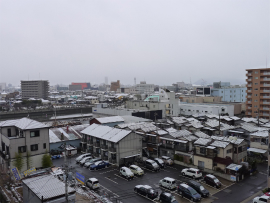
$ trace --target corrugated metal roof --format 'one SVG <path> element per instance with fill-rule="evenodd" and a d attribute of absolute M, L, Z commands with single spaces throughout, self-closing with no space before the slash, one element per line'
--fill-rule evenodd
<path fill-rule="evenodd" d="M 195 144 L 202 145 L 206 145 L 211 142 L 211 139 L 209 139 L 199 138 L 198 140 L 193 143 Z"/>
<path fill-rule="evenodd" d="M 202 138 L 210 138 L 210 136 L 206 134 L 201 131 L 198 131 L 194 133 L 197 137 Z"/>
<path fill-rule="evenodd" d="M 0 127 L 4 127 L 15 126 L 23 130 L 38 129 L 42 128 L 46 128 L 50 127 L 40 122 L 27 118 L 23 118 L 21 119 L 13 120 L 9 120 L 1 122 L 0 123 Z"/>
<path fill-rule="evenodd" d="M 93 124 L 91 125 L 82 131 L 81 132 L 81 133 L 95 137 L 116 143 L 132 132 L 133 131 L 124 130 L 116 128 L 112 128 L 108 126 L 104 126 L 95 124 Z"/>
<path fill-rule="evenodd" d="M 264 137 L 265 138 L 269 136 L 269 132 L 267 131 L 259 131 L 257 132 L 249 134 L 252 136 L 260 137 Z"/>
<path fill-rule="evenodd" d="M 209 145 L 217 147 L 226 148 L 230 143 L 229 142 L 217 141 L 218 140 L 215 141 L 211 144 Z"/>
<path fill-rule="evenodd" d="M 27 187 L 28 187 L 41 199 L 43 195 L 43 200 L 46 200 L 54 197 L 58 197 L 64 195 L 65 193 L 65 184 L 61 181 L 56 178 L 52 175 L 43 175 L 45 176 L 40 176 L 32 178 L 22 180 Z M 68 193 L 75 193 L 75 189 L 68 187 Z"/>
<path fill-rule="evenodd" d="M 106 123 L 122 122 L 124 122 L 124 119 L 122 117 L 118 116 L 110 116 L 112 117 L 108 117 L 94 118 L 97 120 L 101 123 L 103 124 Z"/>

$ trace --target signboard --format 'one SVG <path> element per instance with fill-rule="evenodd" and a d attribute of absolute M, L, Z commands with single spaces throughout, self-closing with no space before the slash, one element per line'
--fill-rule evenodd
<path fill-rule="evenodd" d="M 230 181 L 236 181 L 236 176 L 231 175 L 230 179 L 232 180 Z"/>
<path fill-rule="evenodd" d="M 36 169 L 34 166 L 33 168 L 31 168 L 24 172 L 24 176 L 26 177 L 27 176 L 31 173 L 37 170 Z"/>
<path fill-rule="evenodd" d="M 20 180 L 21 178 L 20 174 L 17 168 L 14 168 L 11 170 L 14 176 L 16 181 Z"/>
<path fill-rule="evenodd" d="M 211 95 L 211 88 L 209 87 L 204 87 L 200 88 L 197 88 L 196 91 L 196 95 L 203 95 L 201 96 L 206 95 Z"/>
<path fill-rule="evenodd" d="M 77 171 L 76 173 L 76 179 L 83 185 L 84 185 L 85 179 L 85 177 L 79 173 Z"/>
<path fill-rule="evenodd" d="M 204 88 L 197 88 L 196 93 L 198 95 L 203 95 L 204 93 Z"/>
<path fill-rule="evenodd" d="M 204 95 L 211 95 L 211 92 L 210 87 L 206 87 L 205 89 L 204 87 Z"/>

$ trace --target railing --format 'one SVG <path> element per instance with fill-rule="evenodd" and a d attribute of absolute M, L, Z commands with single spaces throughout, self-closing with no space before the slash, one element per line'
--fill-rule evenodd
<path fill-rule="evenodd" d="M 109 150 L 111 152 L 116 152 L 116 148 L 112 147 L 110 147 Z"/>
<path fill-rule="evenodd" d="M 253 74 L 249 73 L 246 75 L 250 76 Z"/>
<path fill-rule="evenodd" d="M 270 102 L 263 102 L 263 104 L 270 104 Z"/>
<path fill-rule="evenodd" d="M 88 139 L 87 144 L 92 145 L 93 145 L 93 140 L 89 140 Z"/>
<path fill-rule="evenodd" d="M 246 86 L 251 87 L 253 86 L 249 84 Z"/>
<path fill-rule="evenodd" d="M 251 101 L 248 101 L 246 102 L 251 103 Z"/>
<path fill-rule="evenodd" d="M 264 81 L 270 81 L 270 78 L 263 78 Z"/>
<path fill-rule="evenodd" d="M 270 108 L 263 107 L 262 109 L 265 110 L 269 110 Z"/>
<path fill-rule="evenodd" d="M 183 146 L 175 145 L 174 148 L 175 150 L 184 152 L 188 152 L 189 151 L 189 147 L 187 146 Z"/>
<path fill-rule="evenodd" d="M 101 147 L 103 150 L 107 150 L 108 149 L 108 145 L 101 145 Z"/>
<path fill-rule="evenodd" d="M 101 156 L 101 159 L 107 161 L 108 160 L 108 156 Z"/>
<path fill-rule="evenodd" d="M 263 84 L 263 86 L 268 87 L 270 87 L 270 84 Z"/>
<path fill-rule="evenodd" d="M 248 107 L 246 108 L 251 109 L 253 107 Z"/>
<path fill-rule="evenodd" d="M 251 112 L 247 112 L 248 115 L 251 115 Z"/>
<path fill-rule="evenodd" d="M 251 90 L 247 90 L 247 92 L 253 92 Z"/>
<path fill-rule="evenodd" d="M 95 148 L 96 147 L 100 147 L 100 143 L 99 142 L 95 142 L 97 143 L 94 143 Z"/>
<path fill-rule="evenodd" d="M 264 72 L 263 75 L 270 75 L 270 72 Z"/>
<path fill-rule="evenodd" d="M 263 96 L 263 98 L 270 98 L 270 96 Z"/>
<path fill-rule="evenodd" d="M 251 96 L 248 96 L 246 97 L 251 98 Z"/>
<path fill-rule="evenodd" d="M 263 90 L 263 92 L 270 92 L 270 90 Z"/>
<path fill-rule="evenodd" d="M 174 149 L 174 145 L 172 144 L 163 144 L 159 146 L 162 148 Z"/>
<path fill-rule="evenodd" d="M 247 79 L 247 81 L 251 81 L 253 79 Z"/>
<path fill-rule="evenodd" d="M 82 142 L 87 142 L 87 139 L 86 138 L 82 138 L 81 141 Z"/>

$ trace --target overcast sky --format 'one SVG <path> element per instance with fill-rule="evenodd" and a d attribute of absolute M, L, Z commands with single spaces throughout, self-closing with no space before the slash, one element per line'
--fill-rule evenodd
<path fill-rule="evenodd" d="M 145 80 L 149 84 L 168 85 L 180 81 L 193 83 L 203 79 L 210 82 L 217 81 L 228 81 L 234 84 L 245 84 L 245 69 L 260 68 L 266 68 L 266 57 L 270 68 L 270 27 L 270 0 L 162 0 L 115 0 L 111 1 L 95 0 L 81 0 L 77 1 L 59 0 L 22 0 L 15 1 L 5 0 L 0 0 L 0 81 L 19 85 L 21 80 L 47 79 L 52 84 L 69 84 L 73 82 L 80 82 L 103 83 L 107 75 L 109 81 L 120 80 L 122 84 L 133 84 L 136 76 L 137 82 Z"/>

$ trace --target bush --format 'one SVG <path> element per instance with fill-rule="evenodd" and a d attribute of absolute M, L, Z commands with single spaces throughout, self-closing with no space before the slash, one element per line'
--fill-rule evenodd
<path fill-rule="evenodd" d="M 182 162 L 183 162 L 184 158 L 183 157 L 176 154 L 174 156 L 174 160 L 176 160 Z"/>
<path fill-rule="evenodd" d="M 42 167 L 45 168 L 51 167 L 53 165 L 52 162 L 51 157 L 49 153 L 47 153 L 43 155 L 42 160 Z"/>

